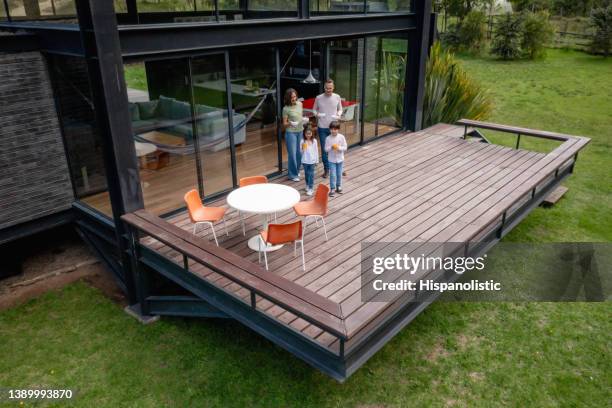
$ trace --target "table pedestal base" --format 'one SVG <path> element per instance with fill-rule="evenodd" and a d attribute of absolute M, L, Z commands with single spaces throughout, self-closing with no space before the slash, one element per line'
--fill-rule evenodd
<path fill-rule="evenodd" d="M 284 246 L 282 245 L 278 245 L 274 246 L 267 244 L 269 245 L 262 245 L 261 240 L 259 235 L 258 235 L 251 237 L 248 241 L 248 247 L 254 251 L 269 252 L 275 251 L 280 249 Z"/>

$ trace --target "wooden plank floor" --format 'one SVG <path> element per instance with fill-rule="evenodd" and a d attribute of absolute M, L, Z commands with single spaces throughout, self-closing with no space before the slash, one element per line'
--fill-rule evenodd
<path fill-rule="evenodd" d="M 301 258 L 294 258 L 291 245 L 269 254 L 269 270 L 340 304 L 349 336 L 362 335 L 372 321 L 394 305 L 362 302 L 360 294 L 360 254 L 362 241 L 443 242 L 466 242 L 473 239 L 484 227 L 498 223 L 503 210 L 521 201 L 530 190 L 541 182 L 541 177 L 572 157 L 570 146 L 581 141 L 567 142 L 550 153 L 544 154 L 461 139 L 463 128 L 447 125 L 437 125 L 421 132 L 396 134 L 351 150 L 346 155 L 345 168 L 348 174 L 343 180 L 344 193 L 330 199 L 330 212 L 326 219 L 329 241 L 325 241 L 322 228 L 309 224 L 305 237 L 306 271 L 302 271 Z M 243 236 L 238 215 L 230 209 L 227 215 L 228 236 L 224 235 L 223 224 L 215 226 L 220 245 L 254 262 L 258 262 L 258 255 L 247 247 L 247 239 L 258 233 L 261 227 L 260 216 L 246 217 L 247 233 Z M 279 307 L 261 299 L 257 307 L 324 345 L 335 348 L 335 338 Z M 210 272 L 206 278 L 244 298 L 249 293 L 219 275 Z M 185 212 L 168 219 L 173 223 L 189 231 L 192 227 Z M 289 222 L 296 218 L 291 210 L 278 215 L 278 222 Z M 283 179 L 276 180 L 299 189 L 306 201 L 303 182 L 296 183 Z M 171 257 L 178 255 L 158 243 L 150 243 L 153 247 Z M 204 229 L 197 235 L 213 239 L 210 230 Z M 316 183 L 328 181 L 320 178 L 323 165 L 319 165 Z M 225 198 L 210 205 L 226 206 Z"/>

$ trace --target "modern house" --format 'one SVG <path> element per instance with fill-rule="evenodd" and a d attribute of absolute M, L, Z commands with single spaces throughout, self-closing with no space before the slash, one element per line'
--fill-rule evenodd
<path fill-rule="evenodd" d="M 72 222 L 124 288 L 133 310 L 143 316 L 168 315 L 235 319 L 317 368 L 343 381 L 428 305 L 400 298 L 388 303 L 363 302 L 359 294 L 361 241 L 456 242 L 465 254 L 478 255 L 495 244 L 573 170 L 578 151 L 589 142 L 585 138 L 470 121 L 422 129 L 425 64 L 432 35 L 431 1 L 381 0 L 208 0 L 4 0 L 0 13 L 0 165 L 1 173 L 0 244 L 63 223 Z M 331 199 L 327 225 L 331 245 L 327 245 L 322 231 L 309 227 L 305 241 L 307 264 L 305 272 L 291 251 L 272 254 L 269 272 L 257 263 L 257 254 L 248 248 L 238 213 L 228 211 L 229 236 L 219 236 L 219 247 L 211 243 L 209 230 L 193 235 L 182 196 L 195 187 L 204 202 L 220 206 L 242 177 L 255 175 L 278 176 L 287 168 L 280 114 L 284 89 L 294 87 L 307 105 L 321 90 L 324 78 L 332 77 L 345 107 L 341 128 L 349 143 L 347 188 L 351 193 Z M 519 136 L 515 149 L 488 143 L 477 129 L 491 129 Z M 520 135 L 555 141 L 558 145 L 546 153 L 520 149 Z M 247 227 L 251 234 L 262 228 L 256 217 L 247 217 Z M 292 211 L 277 215 L 282 223 L 296 218 Z M 452 280 L 455 276 L 439 273 L 435 279 Z M 303 81 L 311 74 L 315 81 Z"/>

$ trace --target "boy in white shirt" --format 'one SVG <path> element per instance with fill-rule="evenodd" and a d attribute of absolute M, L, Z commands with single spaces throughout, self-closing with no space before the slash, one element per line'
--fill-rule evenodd
<path fill-rule="evenodd" d="M 338 193 L 342 193 L 342 177 L 344 158 L 344 153 L 347 149 L 347 144 L 344 135 L 339 133 L 340 125 L 338 121 L 333 121 L 329 124 L 330 134 L 325 140 L 324 150 L 328 155 L 330 182 L 330 196 L 334 196 L 334 190 Z"/>

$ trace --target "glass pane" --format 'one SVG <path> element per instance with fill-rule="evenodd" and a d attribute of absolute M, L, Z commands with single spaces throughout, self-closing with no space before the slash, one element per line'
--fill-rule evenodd
<path fill-rule="evenodd" d="M 76 14 L 76 9 L 74 0 L 8 0 L 9 12 L 12 18 L 23 20 L 36 20 L 47 19 L 51 17 L 60 17 L 73 18 Z M 4 8 L 3 4 L 0 5 Z"/>
<path fill-rule="evenodd" d="M 153 23 L 174 22 L 178 23 L 185 22 L 216 22 L 214 0 L 137 0 L 137 5 L 140 23 Z"/>
<path fill-rule="evenodd" d="M 106 170 L 104 164 L 102 142 L 97 129 L 87 67 L 85 60 L 77 57 L 54 55 L 50 55 L 49 64 L 59 116 L 71 174 L 77 198 L 108 216 L 113 216 L 107 186 Z"/>
<path fill-rule="evenodd" d="M 265 175 L 278 171 L 277 105 L 276 90 L 276 73 L 275 52 L 273 48 L 254 48 L 247 50 L 234 51 L 230 53 L 231 85 L 233 107 L 236 113 L 244 115 L 245 124 L 244 137 L 239 137 L 239 131 L 235 132 L 236 153 L 238 178 L 255 175 Z"/>
<path fill-rule="evenodd" d="M 335 81 L 335 92 L 339 94 L 343 100 L 343 115 L 341 119 L 341 133 L 343 133 L 349 145 L 359 143 L 361 138 L 360 111 L 361 97 L 361 81 L 363 69 L 363 57 L 364 39 L 353 39 L 351 40 L 330 41 L 329 46 L 329 77 Z"/>
<path fill-rule="evenodd" d="M 216 54 L 192 59 L 192 80 L 196 114 L 197 131 L 204 189 L 204 195 L 207 196 L 233 187 L 231 160 L 225 69 L 225 60 L 223 54 Z M 246 133 L 243 124 L 246 115 L 235 112 L 232 116 L 236 143 L 244 143 Z"/>
<path fill-rule="evenodd" d="M 288 17 L 296 17 L 298 14 L 298 0 L 251 0 L 247 1 L 233 0 L 219 0 L 219 6 L 220 20 L 234 20 L 257 19 L 277 18 Z"/>
<path fill-rule="evenodd" d="M 367 13 L 384 13 L 391 12 L 410 11 L 411 7 L 411 0 L 367 0 Z"/>
<path fill-rule="evenodd" d="M 128 90 L 129 107 L 139 163 L 141 183 L 144 199 L 145 208 L 155 214 L 162 214 L 184 206 L 183 196 L 189 190 L 198 187 L 192 114 L 190 85 L 187 59 L 169 59 L 124 65 L 125 77 Z"/>
<path fill-rule="evenodd" d="M 403 107 L 408 43 L 406 39 L 400 38 L 378 37 L 367 37 L 366 42 L 366 68 L 365 115 L 364 138 L 369 139 L 386 134 L 402 127 L 403 119 Z"/>
<path fill-rule="evenodd" d="M 310 0 L 310 7 L 311 15 L 328 15 L 351 14 L 364 14 L 364 0 Z"/>

